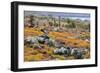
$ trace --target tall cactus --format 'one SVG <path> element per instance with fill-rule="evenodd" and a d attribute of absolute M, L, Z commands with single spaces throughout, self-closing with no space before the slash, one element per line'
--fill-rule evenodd
<path fill-rule="evenodd" d="M 61 16 L 59 16 L 59 26 L 58 26 L 60 29 L 61 24 L 60 20 L 61 22 Z"/>
<path fill-rule="evenodd" d="M 54 20 L 54 28 L 56 24 L 56 22 L 55 17 L 53 20 Z"/>
<path fill-rule="evenodd" d="M 34 22 L 34 16 L 32 14 L 30 17 L 30 21 L 31 27 L 34 27 L 33 20 Z"/>

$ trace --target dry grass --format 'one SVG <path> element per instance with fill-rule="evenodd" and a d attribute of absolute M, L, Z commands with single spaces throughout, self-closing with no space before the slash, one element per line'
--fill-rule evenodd
<path fill-rule="evenodd" d="M 30 48 L 26 46 L 24 46 L 24 60 L 25 62 L 32 61 L 37 61 L 50 60 L 54 59 L 65 60 L 66 59 L 67 60 L 71 60 L 75 58 L 73 56 L 65 57 L 61 55 L 54 55 L 53 52 L 54 48 L 52 47 L 53 48 L 46 46 L 48 45 L 42 45 L 45 47 L 42 49 L 38 49 Z M 67 32 L 49 32 L 49 36 L 54 39 L 57 40 L 64 42 L 65 42 L 65 45 L 75 47 L 84 47 L 85 48 L 90 47 L 90 43 L 89 43 L 85 41 L 80 39 L 74 38 L 75 35 Z M 30 28 L 26 27 L 24 31 L 24 36 L 26 37 L 30 35 L 33 36 L 39 36 L 45 34 L 39 30 L 41 29 L 34 28 Z M 87 52 L 84 57 L 84 58 L 88 59 L 86 58 L 90 58 L 90 52 Z M 87 33 L 80 33 L 83 35 L 90 35 Z"/>

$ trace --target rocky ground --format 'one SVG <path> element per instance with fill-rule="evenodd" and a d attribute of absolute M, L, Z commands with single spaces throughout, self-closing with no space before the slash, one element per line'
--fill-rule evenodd
<path fill-rule="evenodd" d="M 86 59 L 90 58 L 90 43 L 88 39 L 87 41 L 85 37 L 85 39 L 81 39 L 78 37 L 82 36 L 89 35 L 89 32 L 81 32 L 80 30 L 78 34 L 76 33 L 71 32 L 67 31 L 50 31 L 46 30 L 42 31 L 41 29 L 37 28 L 33 28 L 25 27 L 24 34 L 24 39 L 25 37 L 24 44 L 24 60 L 25 62 L 34 61 L 41 61 L 56 60 L 65 60 L 80 59 Z M 49 32 L 46 32 L 47 31 Z"/>

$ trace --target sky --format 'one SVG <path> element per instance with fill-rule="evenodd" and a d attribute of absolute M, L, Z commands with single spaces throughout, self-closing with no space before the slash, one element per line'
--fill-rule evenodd
<path fill-rule="evenodd" d="M 33 15 L 40 16 L 44 16 L 42 15 L 46 16 L 51 15 L 54 17 L 56 17 L 60 16 L 64 18 L 78 19 L 85 20 L 90 20 L 90 14 L 86 13 L 74 13 L 60 12 L 53 12 L 39 11 L 24 11 L 25 16 Z"/>

